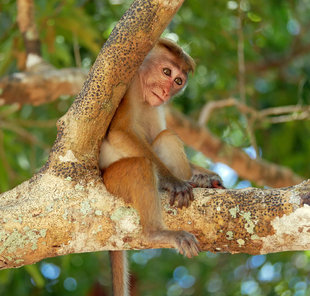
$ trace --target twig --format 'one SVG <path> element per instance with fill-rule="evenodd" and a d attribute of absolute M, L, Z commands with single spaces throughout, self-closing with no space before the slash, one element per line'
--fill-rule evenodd
<path fill-rule="evenodd" d="M 82 64 L 81 61 L 81 57 L 79 48 L 79 44 L 78 40 L 77 35 L 76 33 L 73 33 L 73 48 L 74 54 L 76 65 L 79 68 L 81 68 Z"/>
<path fill-rule="evenodd" d="M 241 7 L 241 0 L 239 0 L 238 11 L 238 75 L 239 89 L 239 93 L 241 101 L 245 106 L 246 104 L 246 99 L 245 78 L 245 65 L 244 48 L 244 44 L 243 21 L 243 13 Z M 253 118 L 249 118 L 246 113 L 245 115 L 246 121 L 246 128 L 249 139 L 252 146 L 256 152 L 256 156 L 259 157 L 259 151 L 256 140 L 255 135 L 255 133 L 253 129 L 254 127 L 254 122 Z"/>
<path fill-rule="evenodd" d="M 23 128 L 8 121 L 1 121 L 0 119 L 0 125 L 1 129 L 7 129 L 17 134 L 31 144 L 33 144 L 37 145 L 43 149 L 47 149 L 50 148 L 49 145 L 41 141 L 32 134 Z"/>
<path fill-rule="evenodd" d="M 7 156 L 5 152 L 4 145 L 4 135 L 1 129 L 0 131 L 0 156 L 1 162 L 8 176 L 9 182 L 17 178 L 17 175 L 12 168 L 9 163 L 7 159 Z"/>
<path fill-rule="evenodd" d="M 237 30 L 238 36 L 238 73 L 239 93 L 241 101 L 245 104 L 246 102 L 245 80 L 245 67 L 244 48 L 244 44 L 243 23 L 243 13 L 241 9 L 241 1 L 239 1 L 238 10 L 238 32 Z"/>
<path fill-rule="evenodd" d="M 227 107 L 235 106 L 240 112 L 246 115 L 251 117 L 250 121 L 254 124 L 262 122 L 267 122 L 272 124 L 281 123 L 298 120 L 310 120 L 310 106 L 291 105 L 285 106 L 268 108 L 263 110 L 259 111 L 244 104 L 240 102 L 234 98 L 229 98 L 223 100 L 210 102 L 205 105 L 202 110 L 198 122 L 199 126 L 204 126 L 209 120 L 212 113 L 217 109 L 221 109 Z M 281 115 L 279 116 L 273 116 L 275 115 Z"/>
<path fill-rule="evenodd" d="M 35 23 L 34 10 L 34 4 L 33 0 L 17 0 L 17 7 L 18 13 L 17 20 L 19 28 L 23 36 L 24 42 L 26 49 L 27 56 L 33 54 L 37 56 L 41 56 L 40 43 L 38 31 Z"/>
<path fill-rule="evenodd" d="M 310 112 L 310 106 L 292 105 L 287 105 L 289 106 L 274 107 L 266 109 L 263 110 L 259 112 L 261 117 L 265 117 L 273 115 L 277 115 L 281 114 L 297 112 Z"/>

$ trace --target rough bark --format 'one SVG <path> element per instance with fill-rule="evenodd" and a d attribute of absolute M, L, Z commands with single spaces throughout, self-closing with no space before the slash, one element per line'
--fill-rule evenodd
<path fill-rule="evenodd" d="M 138 213 L 131 207 L 108 193 L 101 182 L 76 182 L 69 178 L 64 178 L 49 174 L 41 176 L 41 186 L 33 186 L 31 179 L 1 196 L 0 211 L 1 222 L 0 237 L 0 268 L 11 268 L 34 263 L 44 258 L 74 253 L 108 250 L 137 249 L 174 247 L 166 244 L 149 243 L 142 237 Z M 219 252 L 261 254 L 273 252 L 310 249 L 310 179 L 293 187 L 272 190 L 252 188 L 233 190 L 195 189 L 195 200 L 189 208 L 180 210 L 169 205 L 167 196 L 163 193 L 162 204 L 164 219 L 169 229 L 186 230 L 196 235 L 200 243 L 201 249 L 206 251 Z"/>

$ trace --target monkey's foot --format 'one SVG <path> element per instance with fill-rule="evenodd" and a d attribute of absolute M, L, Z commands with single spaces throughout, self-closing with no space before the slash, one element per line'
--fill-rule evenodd
<path fill-rule="evenodd" d="M 188 232 L 184 231 L 180 231 L 162 230 L 163 231 L 159 231 L 153 232 L 150 236 L 151 240 L 159 241 L 164 242 L 168 242 L 174 245 L 174 246 L 178 251 L 181 254 L 189 258 L 193 257 L 198 255 L 200 251 L 199 244 L 199 243 L 194 235 Z"/>
<path fill-rule="evenodd" d="M 207 188 L 218 188 L 225 189 L 224 185 L 223 187 L 223 182 L 220 176 L 216 175 L 217 174 L 212 175 L 204 174 L 195 174 L 197 175 L 193 175 L 189 182 L 189 183 L 192 187 Z"/>

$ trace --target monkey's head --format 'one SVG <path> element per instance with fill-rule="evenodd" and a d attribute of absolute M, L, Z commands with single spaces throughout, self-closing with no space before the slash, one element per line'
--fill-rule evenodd
<path fill-rule="evenodd" d="M 150 105 L 156 107 L 166 102 L 183 88 L 186 84 L 189 72 L 193 72 L 195 67 L 195 62 L 189 55 L 184 52 L 182 48 L 172 41 L 162 38 L 160 38 L 153 49 L 150 52 L 145 59 L 139 70 L 140 82 L 141 80 L 143 95 L 143 100 Z"/>

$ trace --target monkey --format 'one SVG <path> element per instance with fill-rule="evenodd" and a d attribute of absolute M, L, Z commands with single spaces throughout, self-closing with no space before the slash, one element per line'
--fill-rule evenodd
<path fill-rule="evenodd" d="M 131 204 L 139 213 L 143 234 L 146 240 L 172 244 L 180 253 L 190 258 L 197 255 L 200 251 L 198 242 L 195 236 L 185 231 L 175 231 L 167 229 L 163 221 L 160 208 L 159 191 L 164 189 L 170 193 L 170 206 L 176 203 L 179 208 L 188 207 L 193 199 L 193 187 L 224 188 L 222 180 L 216 173 L 190 163 L 185 154 L 183 143 L 177 135 L 166 127 L 163 105 L 183 89 L 187 82 L 189 73 L 194 72 L 195 62 L 184 50 L 171 40 L 161 37 L 146 57 L 133 79 L 114 115 L 100 149 L 99 166 L 103 173 L 103 181 L 108 191 L 114 195 L 122 198 L 127 203 Z M 111 260 L 114 296 L 121 296 L 128 295 L 128 286 L 127 263 L 124 251 L 110 251 Z"/>

